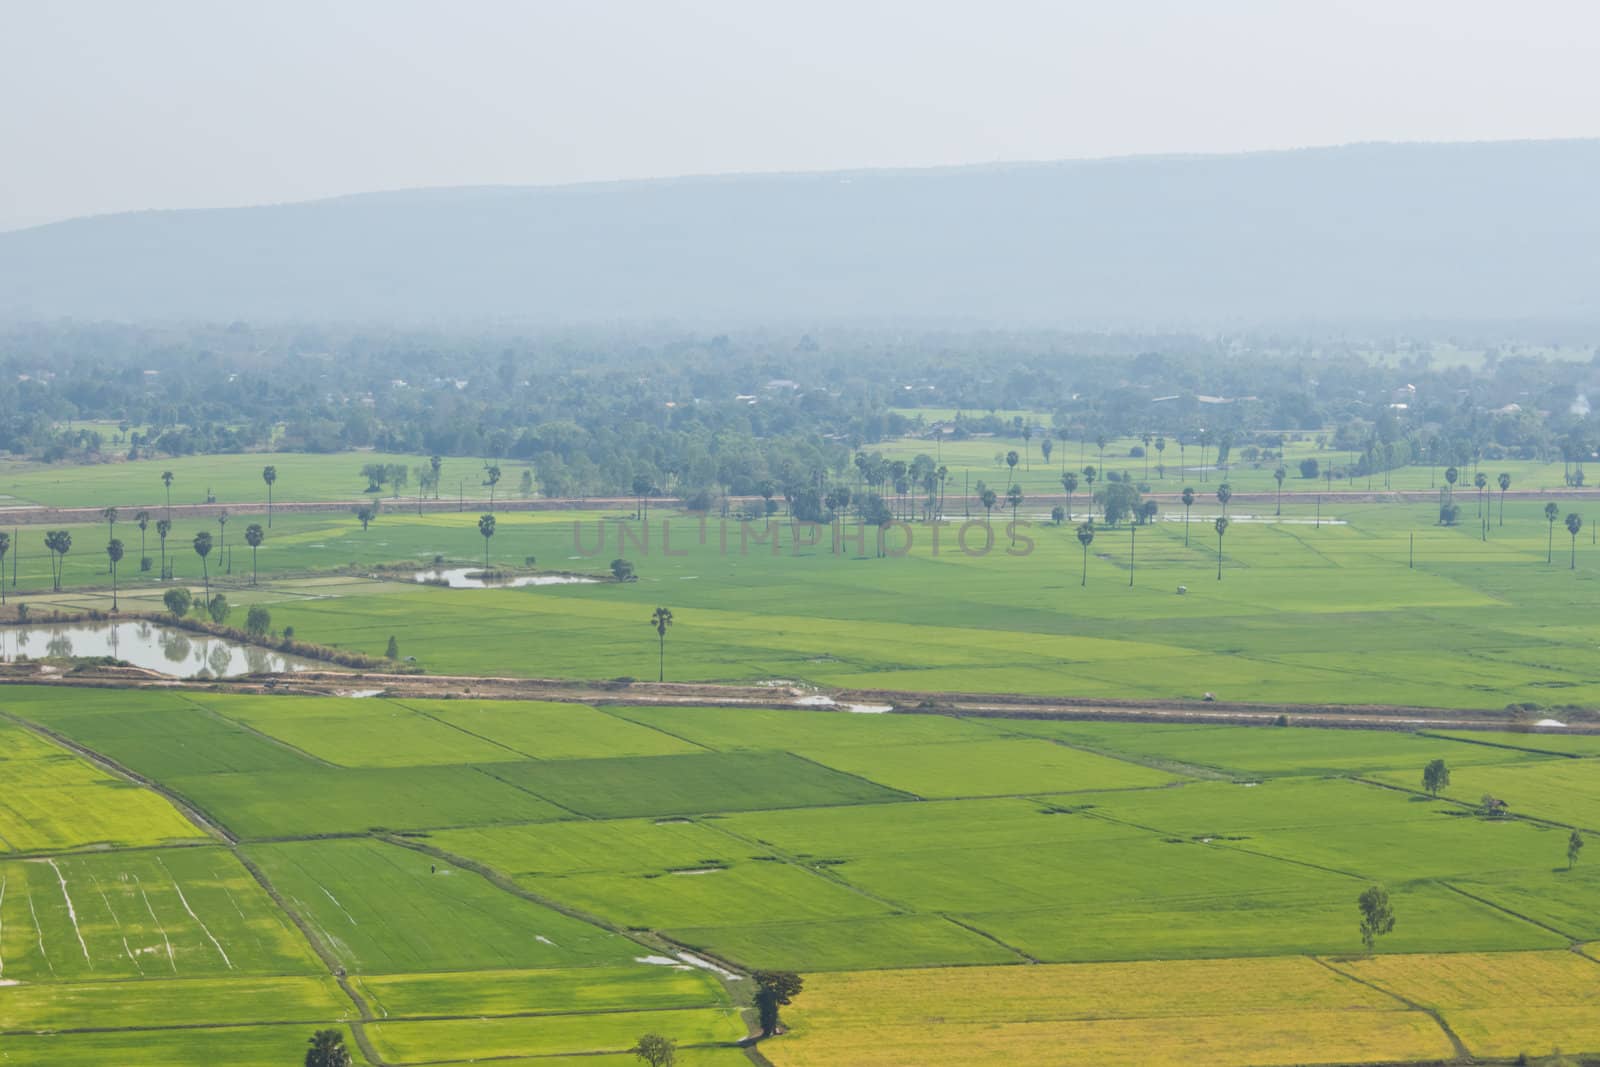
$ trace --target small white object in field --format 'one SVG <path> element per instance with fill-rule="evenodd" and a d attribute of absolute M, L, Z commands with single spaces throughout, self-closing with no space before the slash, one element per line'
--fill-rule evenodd
<path fill-rule="evenodd" d="M 1187 587 L 1183 585 L 1179 585 L 1177 588 L 1177 595 L 1185 595 L 1187 592 Z"/>
<path fill-rule="evenodd" d="M 1213 702 L 1216 700 L 1215 695 L 1211 692 L 1205 692 L 1203 695 L 1203 701 L 1209 702 Z"/>

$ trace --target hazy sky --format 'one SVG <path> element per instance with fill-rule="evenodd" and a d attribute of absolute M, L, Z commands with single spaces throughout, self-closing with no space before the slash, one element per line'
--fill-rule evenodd
<path fill-rule="evenodd" d="M 810 1 L 781 4 L 759 0 L 463 0 L 429 3 L 414 0 L 0 0 L 0 229 L 113 210 L 262 203 L 382 189 L 469 184 L 533 184 L 715 172 L 923 165 L 1165 152 L 1224 151 L 1359 141 L 1575 137 L 1600 135 L 1600 6 L 1586 0 L 1053 0 Z"/>

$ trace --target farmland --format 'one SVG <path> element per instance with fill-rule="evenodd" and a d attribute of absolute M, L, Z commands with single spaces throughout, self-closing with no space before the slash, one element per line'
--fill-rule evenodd
<path fill-rule="evenodd" d="M 1596 1047 L 1586 1009 L 1600 988 L 1600 964 L 1574 950 L 1595 938 L 1591 864 L 1564 865 L 1569 826 L 1592 828 L 1582 790 L 1598 757 L 1584 745 L 1536 747 L 1541 735 L 1337 731 L 783 710 L 98 690 L 13 685 L 0 692 L 9 761 L 52 767 L 40 790 L 114 786 L 141 804 L 118 804 L 119 836 L 59 836 L 0 865 L 0 1019 L 5 1054 L 25 1063 L 116 1063 L 133 1048 L 193 1059 L 242 1039 L 280 1059 L 317 1026 L 340 1026 L 372 1065 L 499 1057 L 510 1063 L 613 1062 L 647 1029 L 674 1035 L 691 1065 L 750 1062 L 737 1046 L 751 1031 L 749 970 L 794 969 L 808 984 L 786 1015 L 791 1032 L 759 1046 L 770 1064 L 1054 1063 L 1062 1046 L 1110 1060 L 1137 1046 L 1142 1063 L 1303 1063 L 1309 1042 L 1324 1060 L 1400 1062 Z M 1369 958 L 1356 935 L 1355 898 L 1371 883 L 1388 887 L 1398 922 Z M 159 793 L 88 763 L 37 730 L 48 730 L 146 777 L 195 809 L 197 825 Z M 1420 790 L 1420 766 L 1435 758 L 1451 765 L 1453 784 L 1435 800 Z M 1471 801 L 1491 787 L 1515 800 L 1511 817 L 1483 818 Z M 679 952 L 716 960 L 727 976 L 684 962 Z M 1532 991 L 1509 1005 L 1494 992 L 1509 986 Z"/>

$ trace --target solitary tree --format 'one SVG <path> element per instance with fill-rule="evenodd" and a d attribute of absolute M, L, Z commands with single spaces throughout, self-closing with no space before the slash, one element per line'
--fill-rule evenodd
<path fill-rule="evenodd" d="M 1158 476 L 1164 479 L 1164 452 L 1167 445 L 1166 440 L 1164 436 L 1157 436 L 1155 442 L 1155 447 L 1158 459 L 1157 466 Z"/>
<path fill-rule="evenodd" d="M 1569 871 L 1574 865 L 1584 845 L 1584 839 L 1578 829 L 1574 828 L 1570 834 L 1567 846 L 1568 867 Z"/>
<path fill-rule="evenodd" d="M 1545 505 L 1544 512 L 1549 529 L 1549 534 L 1547 540 L 1547 565 L 1553 563 L 1553 531 L 1554 525 L 1559 515 L 1559 508 L 1554 502 L 1550 502 Z"/>
<path fill-rule="evenodd" d="M 1066 518 L 1067 522 L 1072 522 L 1072 497 L 1079 484 L 1077 474 L 1069 472 L 1062 474 L 1060 480 L 1067 498 L 1066 511 Z"/>
<path fill-rule="evenodd" d="M 385 657 L 390 660 L 398 660 L 400 655 L 397 639 L 395 635 L 391 635 L 388 640 L 385 653 Z"/>
<path fill-rule="evenodd" d="M 1498 475 L 1497 481 L 1500 491 L 1500 502 L 1499 525 L 1503 527 L 1504 523 L 1504 509 L 1505 495 L 1511 484 L 1512 480 L 1509 473 L 1502 473 Z"/>
<path fill-rule="evenodd" d="M 124 546 L 121 540 L 113 537 L 109 541 L 107 547 L 108 562 L 113 582 L 113 614 L 119 610 L 117 577 L 118 567 L 124 556 Z"/>
<path fill-rule="evenodd" d="M 118 509 L 115 507 L 106 507 L 101 510 L 101 516 L 108 524 L 108 539 L 115 538 L 115 526 L 118 516 Z"/>
<path fill-rule="evenodd" d="M 437 501 L 439 495 L 439 488 L 442 469 L 442 456 L 435 454 L 430 456 L 429 462 L 431 474 L 431 481 L 434 491 L 434 496 Z"/>
<path fill-rule="evenodd" d="M 11 535 L 6 533 L 0 533 L 0 605 L 5 604 L 5 583 L 3 579 L 4 571 L 4 560 L 11 547 Z"/>
<path fill-rule="evenodd" d="M 480 516 L 478 523 L 478 530 L 484 541 L 484 569 L 487 570 L 489 566 L 489 548 L 490 540 L 496 533 L 496 517 L 491 513 L 487 513 Z"/>
<path fill-rule="evenodd" d="M 1358 907 L 1361 915 L 1360 932 L 1366 951 L 1370 954 L 1374 949 L 1376 937 L 1392 932 L 1395 925 L 1395 918 L 1387 891 L 1382 886 L 1373 885 L 1363 892 L 1358 899 Z"/>
<path fill-rule="evenodd" d="M 258 638 L 264 635 L 269 631 L 271 624 L 270 610 L 261 604 L 250 606 L 246 618 L 246 630 L 250 635 Z"/>
<path fill-rule="evenodd" d="M 369 504 L 358 507 L 355 511 L 355 514 L 361 524 L 363 532 L 366 532 L 371 522 L 376 516 L 376 509 L 373 505 Z"/>
<path fill-rule="evenodd" d="M 996 504 L 998 500 L 998 496 L 992 488 L 985 487 L 980 494 L 980 501 L 985 509 L 986 514 L 985 523 L 986 526 L 990 525 L 992 509 Z"/>
<path fill-rule="evenodd" d="M 1431 795 L 1436 797 L 1440 791 L 1448 787 L 1450 783 L 1450 773 L 1445 761 L 1441 758 L 1435 758 L 1425 766 L 1422 777 L 1423 788 Z"/>
<path fill-rule="evenodd" d="M 1575 569 L 1575 550 L 1576 538 L 1583 524 L 1582 518 L 1576 513 L 1569 513 L 1564 520 L 1571 538 L 1571 557 L 1568 569 Z"/>
<path fill-rule="evenodd" d="M 1286 468 L 1280 464 L 1274 471 L 1274 477 L 1276 484 L 1276 499 L 1275 514 L 1281 517 L 1281 489 L 1287 473 Z"/>
<path fill-rule="evenodd" d="M 268 515 L 268 528 L 272 526 L 273 504 L 273 489 L 277 476 L 276 468 L 272 465 L 268 465 L 263 468 L 262 477 L 267 489 L 268 504 L 269 508 Z"/>
<path fill-rule="evenodd" d="M 641 1036 L 633 1050 L 634 1055 L 650 1067 L 672 1067 L 676 1062 L 676 1042 L 672 1039 L 659 1034 L 650 1033 Z"/>
<path fill-rule="evenodd" d="M 1216 496 L 1222 508 L 1223 516 L 1227 514 L 1228 505 L 1232 495 L 1231 485 L 1225 482 L 1220 485 L 1216 491 Z"/>
<path fill-rule="evenodd" d="M 1023 494 L 1019 485 L 1013 484 L 1007 490 L 1007 499 L 1013 513 L 1013 519 L 1011 533 L 1011 544 L 1015 546 L 1015 529 L 1018 508 L 1023 499 Z"/>
<path fill-rule="evenodd" d="M 1484 495 L 1488 480 L 1487 475 L 1480 471 L 1474 475 L 1473 483 L 1477 491 L 1478 517 L 1482 518 L 1483 512 Z"/>
<path fill-rule="evenodd" d="M 182 618 L 191 610 L 193 599 L 188 589 L 179 586 L 167 589 L 163 595 L 163 601 L 169 612 L 176 618 Z"/>
<path fill-rule="evenodd" d="M 1219 516 L 1215 521 L 1215 528 L 1218 536 L 1217 573 L 1217 580 L 1222 580 L 1223 539 L 1230 522 L 1225 516 Z"/>
<path fill-rule="evenodd" d="M 353 1059 L 345 1043 L 342 1031 L 335 1029 L 317 1030 L 309 1041 L 310 1047 L 305 1056 L 304 1067 L 352 1067 Z"/>
<path fill-rule="evenodd" d="M 225 535 L 226 527 L 229 517 L 228 512 L 224 509 L 218 512 L 216 519 L 219 526 L 219 530 L 220 538 L 218 546 L 219 554 L 219 560 L 226 556 L 226 550 Z M 229 570 L 231 574 L 231 566 Z"/>
<path fill-rule="evenodd" d="M 757 987 L 754 999 L 757 1007 L 762 1036 L 769 1037 L 777 1033 L 780 1027 L 779 1008 L 790 1004 L 803 989 L 803 980 L 799 975 L 791 972 L 777 972 L 757 971 L 752 975 Z"/>
<path fill-rule="evenodd" d="M 1454 466 L 1449 466 L 1443 474 L 1447 483 L 1446 492 L 1447 498 L 1453 500 L 1453 487 L 1459 477 L 1459 470 Z"/>
<path fill-rule="evenodd" d="M 1130 588 L 1134 586 L 1135 560 L 1136 538 L 1137 528 L 1140 522 L 1134 521 L 1129 523 L 1130 535 L 1129 582 Z"/>
<path fill-rule="evenodd" d="M 657 607 L 652 614 L 650 621 L 658 634 L 658 681 L 664 681 L 664 642 L 667 629 L 673 624 L 673 616 L 670 609 L 663 607 Z"/>
<path fill-rule="evenodd" d="M 1005 460 L 1008 470 L 1008 486 L 1010 485 L 1014 474 L 1014 469 L 1019 460 L 1019 456 L 1016 450 L 1011 450 L 1006 453 Z"/>
<path fill-rule="evenodd" d="M 264 531 L 260 524 L 253 523 L 248 525 L 245 534 L 245 539 L 252 552 L 252 585 L 257 584 L 257 550 L 264 540 Z"/>
<path fill-rule="evenodd" d="M 1087 551 L 1094 538 L 1095 534 L 1092 517 L 1089 521 L 1078 526 L 1076 535 L 1083 549 L 1082 575 L 1080 585 L 1086 588 L 1087 560 Z"/>
<path fill-rule="evenodd" d="M 160 545 L 161 561 L 161 568 L 160 576 L 163 581 L 168 578 L 165 550 L 165 544 L 171 530 L 172 525 L 170 519 L 164 518 L 157 521 L 156 528 Z"/>
<path fill-rule="evenodd" d="M 209 591 L 209 579 L 207 559 L 213 544 L 211 536 L 208 531 L 201 531 L 194 536 L 193 543 L 194 552 L 201 558 L 203 570 L 203 577 L 205 592 L 205 602 L 209 605 L 211 598 Z"/>
<path fill-rule="evenodd" d="M 1182 499 L 1185 509 L 1185 547 L 1189 546 L 1189 527 L 1190 511 L 1195 499 L 1195 490 L 1191 487 L 1185 487 L 1182 493 Z"/>
<path fill-rule="evenodd" d="M 1041 438 L 1041 452 L 1044 463 L 1049 464 L 1054 447 L 1052 440 L 1046 432 Z"/>
<path fill-rule="evenodd" d="M 174 479 L 173 471 L 167 470 L 161 474 L 161 479 L 165 489 L 166 499 L 166 514 L 168 519 L 170 519 L 171 509 L 170 493 L 172 484 Z"/>

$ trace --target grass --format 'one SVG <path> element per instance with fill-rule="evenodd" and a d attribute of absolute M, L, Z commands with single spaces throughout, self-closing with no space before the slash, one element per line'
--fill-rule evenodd
<path fill-rule="evenodd" d="M 407 700 L 402 705 L 518 754 L 537 759 L 570 759 L 604 757 L 663 755 L 701 751 L 703 746 L 670 733 L 639 726 L 618 717 L 608 709 L 595 709 L 582 705 L 532 701 Z"/>
<path fill-rule="evenodd" d="M 716 979 L 704 970 L 636 964 L 548 969 L 359 976 L 353 983 L 380 1018 L 460 1014 L 509 1015 L 544 1009 L 574 1013 L 643 1010 L 662 1010 L 730 1006 L 728 995 Z"/>
<path fill-rule="evenodd" d="M 19 985 L 8 990 L 0 1003 L 0 1031 L 69 1029 L 91 1025 L 104 1028 L 120 1026 L 143 1027 L 212 1026 L 258 1022 L 289 1022 L 310 1024 L 353 1016 L 355 1007 L 330 976 L 250 978 L 246 977 L 157 980 L 87 981 Z"/>
<path fill-rule="evenodd" d="M 368 1027 L 377 1052 L 392 1062 L 429 1062 L 448 1057 L 495 1058 L 499 1057 L 576 1055 L 594 1052 L 622 1052 L 632 1048 L 642 1033 L 660 1033 L 683 1044 L 730 1043 L 744 1038 L 748 1032 L 739 1017 L 729 1009 L 651 1010 L 529 1018 L 499 1018 L 433 1022 L 383 1022 Z"/>
<path fill-rule="evenodd" d="M 252 847 L 248 852 L 325 945 L 353 972 L 371 973 L 551 966 L 631 960 L 639 946 L 529 901 L 509 895 L 472 872 L 452 869 L 410 849 L 369 840 L 334 840 L 285 843 Z"/>
<path fill-rule="evenodd" d="M 225 1063 L 232 1067 L 278 1067 L 303 1061 L 310 1032 L 320 1025 L 292 1026 L 274 1025 L 270 1026 L 206 1028 L 179 1030 L 132 1030 L 108 1033 L 10 1035 L 0 1047 L 0 1064 L 34 1067 L 84 1067 L 89 1064 L 116 1067 L 136 1064 Z M 368 1063 L 350 1041 L 356 1064 Z M 336 1025 L 338 1018 L 329 1018 L 321 1026 Z"/>

